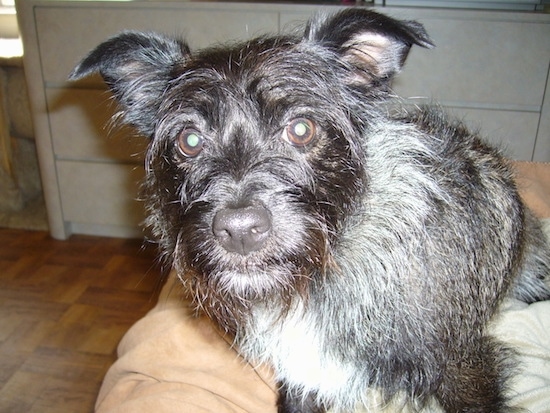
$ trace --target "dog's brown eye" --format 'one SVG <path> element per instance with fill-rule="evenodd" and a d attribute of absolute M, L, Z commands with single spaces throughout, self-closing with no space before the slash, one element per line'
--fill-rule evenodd
<path fill-rule="evenodd" d="M 296 118 L 291 121 L 285 128 L 283 132 L 283 139 L 295 146 L 304 146 L 310 143 L 314 139 L 316 130 L 315 125 L 312 121 L 306 118 Z"/>
<path fill-rule="evenodd" d="M 177 143 L 179 151 L 186 157 L 194 157 L 198 155 L 201 151 L 203 147 L 204 142 L 203 138 L 197 130 L 193 129 L 185 129 L 179 134 Z"/>

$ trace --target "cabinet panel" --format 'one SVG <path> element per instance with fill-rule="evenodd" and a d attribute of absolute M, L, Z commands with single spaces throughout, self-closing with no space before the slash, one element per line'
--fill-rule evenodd
<path fill-rule="evenodd" d="M 453 115 L 461 119 L 473 130 L 479 130 L 480 135 L 497 147 L 503 150 L 504 154 L 508 157 L 519 160 L 531 160 L 535 143 L 539 118 L 538 113 L 485 110 L 458 108 L 452 108 L 448 111 Z"/>
<path fill-rule="evenodd" d="M 116 111 L 116 105 L 109 92 L 103 90 L 83 89 L 56 89 L 46 89 L 46 95 L 50 117 L 50 125 L 55 155 L 57 159 L 102 160 L 117 160 L 127 162 L 142 163 L 147 145 L 148 139 L 136 136 L 135 131 L 128 127 L 118 127 L 113 124 L 112 118 Z"/>
<path fill-rule="evenodd" d="M 497 21 L 495 13 L 479 12 L 443 12 L 436 16 L 432 11 L 402 10 L 384 8 L 379 10 L 401 19 L 415 19 L 423 23 L 437 47 L 428 50 L 417 46 L 413 47 L 402 73 L 396 78 L 394 86 L 398 94 L 404 97 L 426 97 L 448 102 L 464 102 L 499 105 L 506 107 L 525 107 L 534 111 L 540 110 L 545 90 L 539 86 L 545 84 L 550 60 L 550 25 L 548 21 Z M 304 12 L 282 12 L 281 17 L 281 28 L 286 31 L 296 30 L 302 20 L 307 20 L 310 15 Z"/>
<path fill-rule="evenodd" d="M 128 226 L 138 226 L 144 219 L 144 211 L 142 203 L 137 201 L 139 183 L 143 180 L 144 170 L 138 166 L 102 163 L 63 161 L 57 161 L 57 167 L 62 205 L 65 222 L 90 223 L 101 225 Z"/>
<path fill-rule="evenodd" d="M 465 102 L 509 106 L 538 111 L 543 100 L 545 83 L 550 62 L 550 24 L 544 23 L 479 20 L 464 20 L 459 19 L 421 19 L 436 45 L 436 49 L 428 50 L 417 47 L 413 48 L 402 74 L 396 79 L 395 87 L 398 94 L 405 97 L 420 96 L 451 102 Z"/>
<path fill-rule="evenodd" d="M 136 5 L 136 8 L 105 5 L 98 7 L 36 7 L 36 23 L 42 57 L 43 77 L 46 82 L 64 82 L 72 69 L 85 54 L 107 38 L 124 30 L 156 31 L 171 35 L 184 36 L 192 47 L 201 47 L 238 38 L 242 39 L 263 33 L 278 31 L 278 13 L 266 11 L 219 9 L 199 9 L 191 7 L 148 7 Z M 60 39 L 66 39 L 60 48 Z"/>

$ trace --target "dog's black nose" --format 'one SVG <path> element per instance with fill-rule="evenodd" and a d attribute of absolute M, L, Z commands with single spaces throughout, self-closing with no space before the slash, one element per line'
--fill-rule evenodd
<path fill-rule="evenodd" d="M 218 238 L 223 247 L 228 251 L 235 252 L 245 255 L 251 252 L 261 249 L 271 230 L 271 218 L 267 209 L 260 206 L 249 206 L 249 207 L 233 209 L 229 208 L 218 211 L 214 217 L 213 226 L 214 235 Z"/>

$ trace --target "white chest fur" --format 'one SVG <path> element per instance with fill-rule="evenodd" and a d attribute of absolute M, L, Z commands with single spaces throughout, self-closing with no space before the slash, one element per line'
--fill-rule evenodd
<path fill-rule="evenodd" d="M 353 369 L 327 349 L 324 340 L 315 320 L 310 319 L 302 310 L 301 305 L 284 318 L 277 318 L 273 311 L 262 309 L 255 313 L 254 322 L 244 339 L 239 344 L 241 350 L 249 360 L 253 360 L 273 366 L 277 380 L 284 380 L 291 389 L 300 393 L 315 393 L 321 400 L 337 402 L 349 397 L 349 389 L 354 377 Z"/>

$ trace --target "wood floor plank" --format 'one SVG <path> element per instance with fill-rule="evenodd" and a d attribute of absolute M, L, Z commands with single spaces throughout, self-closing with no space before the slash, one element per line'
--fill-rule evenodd
<path fill-rule="evenodd" d="M 46 381 L 41 375 L 34 374 L 30 372 L 25 372 L 17 370 L 13 375 L 0 390 L 0 412 L 12 413 L 21 412 L 27 412 L 31 410 L 33 405 L 36 400 L 45 389 L 50 386 L 56 386 L 55 382 L 50 380 Z"/>
<path fill-rule="evenodd" d="M 106 371 L 115 359 L 117 345 L 130 326 L 154 306 L 162 277 L 157 266 L 154 248 L 143 248 L 142 241 L 84 236 L 74 236 L 67 241 L 52 240 L 46 232 L 34 232 L 0 228 L 0 333 L 0 413 L 73 413 L 92 412 L 96 396 Z"/>

